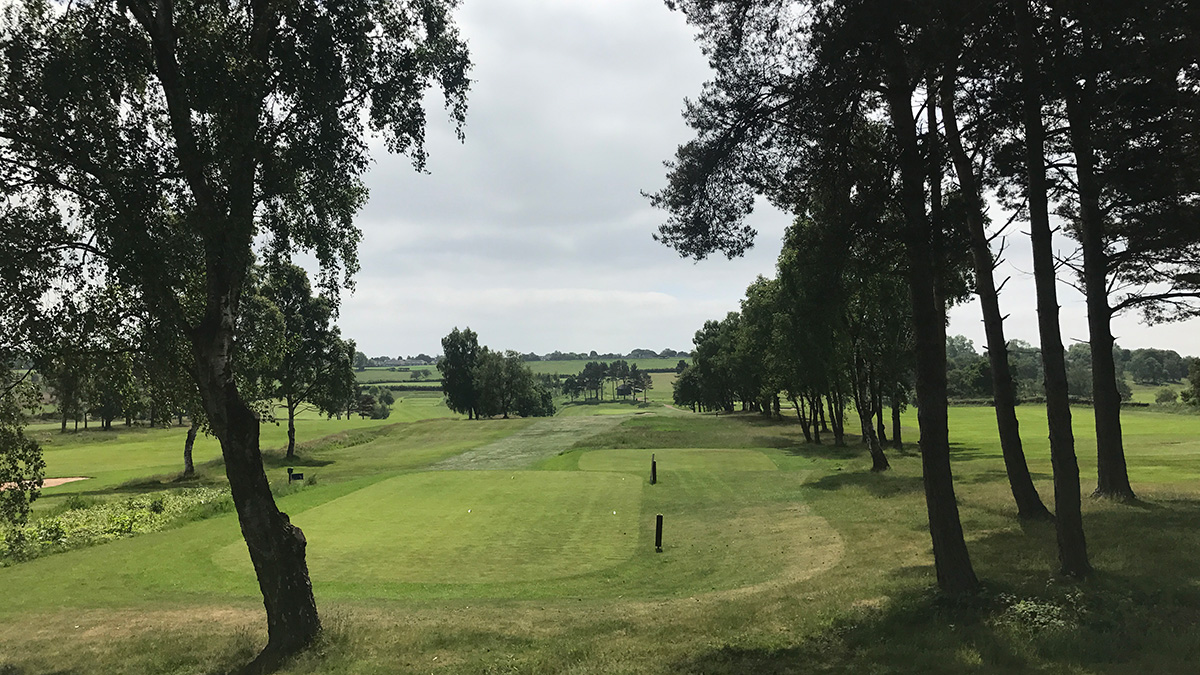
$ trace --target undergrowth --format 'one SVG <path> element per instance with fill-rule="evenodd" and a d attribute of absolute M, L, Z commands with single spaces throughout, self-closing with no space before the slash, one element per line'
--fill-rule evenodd
<path fill-rule="evenodd" d="M 230 511 L 233 506 L 229 490 L 225 488 L 198 487 L 148 493 L 117 501 L 101 501 L 77 495 L 70 496 L 48 513 L 26 525 L 0 530 L 0 566 L 6 566 L 50 554 L 94 545 L 122 538 L 176 527 L 182 524 Z"/>

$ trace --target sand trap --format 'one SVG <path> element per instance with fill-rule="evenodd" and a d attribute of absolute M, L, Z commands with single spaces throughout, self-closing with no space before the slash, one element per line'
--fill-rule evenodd
<path fill-rule="evenodd" d="M 60 477 L 58 478 L 46 478 L 43 482 L 43 488 L 48 488 L 57 486 L 76 481 L 86 480 L 90 477 Z M 0 490 L 4 490 L 16 487 L 16 483 L 5 483 L 0 486 Z"/>

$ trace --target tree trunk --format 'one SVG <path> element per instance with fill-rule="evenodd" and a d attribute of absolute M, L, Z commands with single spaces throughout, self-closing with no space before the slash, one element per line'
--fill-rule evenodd
<path fill-rule="evenodd" d="M 884 454 L 874 427 L 874 401 L 870 392 L 871 384 L 865 370 L 865 363 L 861 354 L 855 354 L 853 375 L 855 383 L 855 407 L 859 418 L 861 431 L 864 442 L 868 445 L 869 453 L 872 460 L 871 472 L 878 472 L 890 469 L 890 464 Z"/>
<path fill-rule="evenodd" d="M 891 406 L 892 428 L 892 442 L 894 447 L 898 449 L 903 448 L 901 429 L 901 415 L 900 408 L 895 399 L 893 397 Z"/>
<path fill-rule="evenodd" d="M 881 445 L 886 445 L 888 441 L 886 433 L 886 426 L 883 411 L 884 408 L 883 403 L 882 388 L 877 378 L 873 378 L 872 396 L 873 410 L 876 420 L 876 435 Z"/>
<path fill-rule="evenodd" d="M 288 418 L 288 445 L 286 455 L 287 460 L 295 459 L 295 414 L 296 404 L 289 398 L 287 402 Z"/>
<path fill-rule="evenodd" d="M 259 444 L 259 420 L 242 399 L 234 380 L 229 357 L 232 345 L 235 293 L 210 277 L 209 307 L 204 322 L 192 336 L 198 387 L 212 430 L 219 440 L 234 503 L 263 597 L 268 623 L 268 643 L 251 667 L 258 672 L 272 670 L 284 659 L 312 643 L 321 628 L 305 559 L 306 540 L 303 534 L 276 505 L 264 470 Z"/>
<path fill-rule="evenodd" d="M 915 343 L 917 396 L 919 401 L 920 442 L 925 493 L 938 585 L 945 593 L 960 594 L 976 590 L 979 586 L 966 546 L 955 496 L 950 461 L 947 407 L 945 309 L 938 297 L 936 271 L 942 268 L 942 255 L 935 244 L 941 240 L 934 232 L 925 209 L 924 174 L 912 110 L 911 83 L 906 64 L 906 54 L 895 33 L 885 37 L 884 56 L 888 106 L 893 130 L 898 142 L 901 179 L 901 203 L 907 226 L 906 248 L 909 261 L 909 281 Z"/>
<path fill-rule="evenodd" d="M 806 443 L 812 443 L 812 438 L 809 420 L 802 404 L 804 396 L 790 398 L 796 410 L 798 418 L 804 434 Z"/>
<path fill-rule="evenodd" d="M 1024 519 L 1049 520 L 1052 516 L 1042 501 L 1033 483 L 1024 454 L 1016 411 L 1016 395 L 1007 353 L 1007 342 L 1004 336 L 1003 321 L 993 276 L 995 263 L 985 231 L 982 198 L 974 166 L 961 140 L 954 103 L 957 64 L 952 62 L 944 76 L 940 98 L 947 143 L 962 193 L 967 200 L 966 219 L 975 274 L 975 289 L 983 315 L 989 363 L 992 375 L 994 406 L 1003 458 L 1011 490 L 1018 509 L 1018 517 Z"/>
<path fill-rule="evenodd" d="M 1105 247 L 1104 223 L 1100 207 L 1100 190 L 1096 174 L 1096 158 L 1092 138 L 1092 108 L 1091 91 L 1094 86 L 1094 76 L 1088 76 L 1082 86 L 1074 83 L 1068 84 L 1065 98 L 1073 153 L 1075 157 L 1080 214 L 1080 241 L 1083 257 L 1083 278 L 1088 315 L 1093 387 L 1093 404 L 1097 444 L 1097 464 L 1098 481 L 1093 496 L 1132 501 L 1135 497 L 1130 484 L 1124 452 L 1121 419 L 1121 400 L 1116 378 L 1108 287 L 1108 262 Z M 1090 51 L 1089 34 L 1084 30 L 1085 58 Z"/>
<path fill-rule="evenodd" d="M 198 425 L 194 420 L 187 431 L 184 449 L 184 469 L 183 473 L 184 477 L 190 477 L 194 475 L 193 449 L 194 443 L 197 436 L 198 429 Z"/>
<path fill-rule="evenodd" d="M 1044 156 L 1045 129 L 1043 125 L 1036 38 L 1028 4 L 1023 0 L 1014 4 L 1022 88 L 1029 212 L 1042 358 L 1045 372 L 1045 389 L 1052 463 L 1054 474 L 1056 525 L 1061 573 L 1081 577 L 1090 573 L 1081 513 L 1079 471 L 1075 452 L 1064 357 L 1060 331 L 1052 234 L 1049 222 Z"/>
<path fill-rule="evenodd" d="M 820 434 L 825 423 L 821 396 L 817 394 L 810 397 L 809 402 L 809 413 L 812 421 L 813 433 L 813 442 L 816 444 L 821 444 L 821 439 Z"/>
<path fill-rule="evenodd" d="M 827 400 L 829 413 L 828 417 L 834 436 L 834 445 L 837 447 L 844 447 L 844 409 L 843 402 L 840 394 L 828 393 Z"/>

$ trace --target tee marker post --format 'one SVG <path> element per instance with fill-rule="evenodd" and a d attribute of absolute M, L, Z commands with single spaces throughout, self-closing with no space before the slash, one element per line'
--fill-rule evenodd
<path fill-rule="evenodd" d="M 663 514 L 657 514 L 656 519 L 656 523 L 655 544 L 656 552 L 660 553 L 663 551 L 662 546 L 663 520 Z"/>
<path fill-rule="evenodd" d="M 650 484 L 652 485 L 656 484 L 657 480 L 657 475 L 655 455 L 652 453 L 651 471 Z"/>

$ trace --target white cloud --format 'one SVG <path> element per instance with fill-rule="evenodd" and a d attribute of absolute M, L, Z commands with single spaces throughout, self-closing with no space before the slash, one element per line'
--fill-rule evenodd
<path fill-rule="evenodd" d="M 669 12 L 659 0 L 548 1 L 540 0 L 491 0 L 464 4 L 458 18 L 475 60 L 465 143 L 459 144 L 441 109 L 431 107 L 428 132 L 429 174 L 415 174 L 406 158 L 388 155 L 379 143 L 373 144 L 375 164 L 366 178 L 372 197 L 357 220 L 364 232 L 357 294 L 346 298 L 340 319 L 344 333 L 369 354 L 435 353 L 451 327 L 471 325 L 486 345 L 523 351 L 627 351 L 637 347 L 687 349 L 703 321 L 736 309 L 745 289 L 757 274 L 772 275 L 787 217 L 763 203 L 750 222 L 760 229 L 757 247 L 740 260 L 685 261 L 650 237 L 664 218 L 639 193 L 664 184 L 663 162 L 692 135 L 680 118 L 684 98 L 696 95 L 710 72 L 681 14 Z M 1014 278 L 1003 297 L 1010 336 L 1037 342 L 1031 280 Z M 1148 330 L 1121 322 L 1117 333 L 1125 346 L 1159 345 L 1200 353 L 1176 327 Z M 983 343 L 977 309 L 969 306 L 953 309 L 951 331 L 964 333 Z M 1063 286 L 1065 336 L 1086 337 L 1075 292 Z M 1025 240 L 1013 240 L 1016 269 L 1023 266 Z"/>

